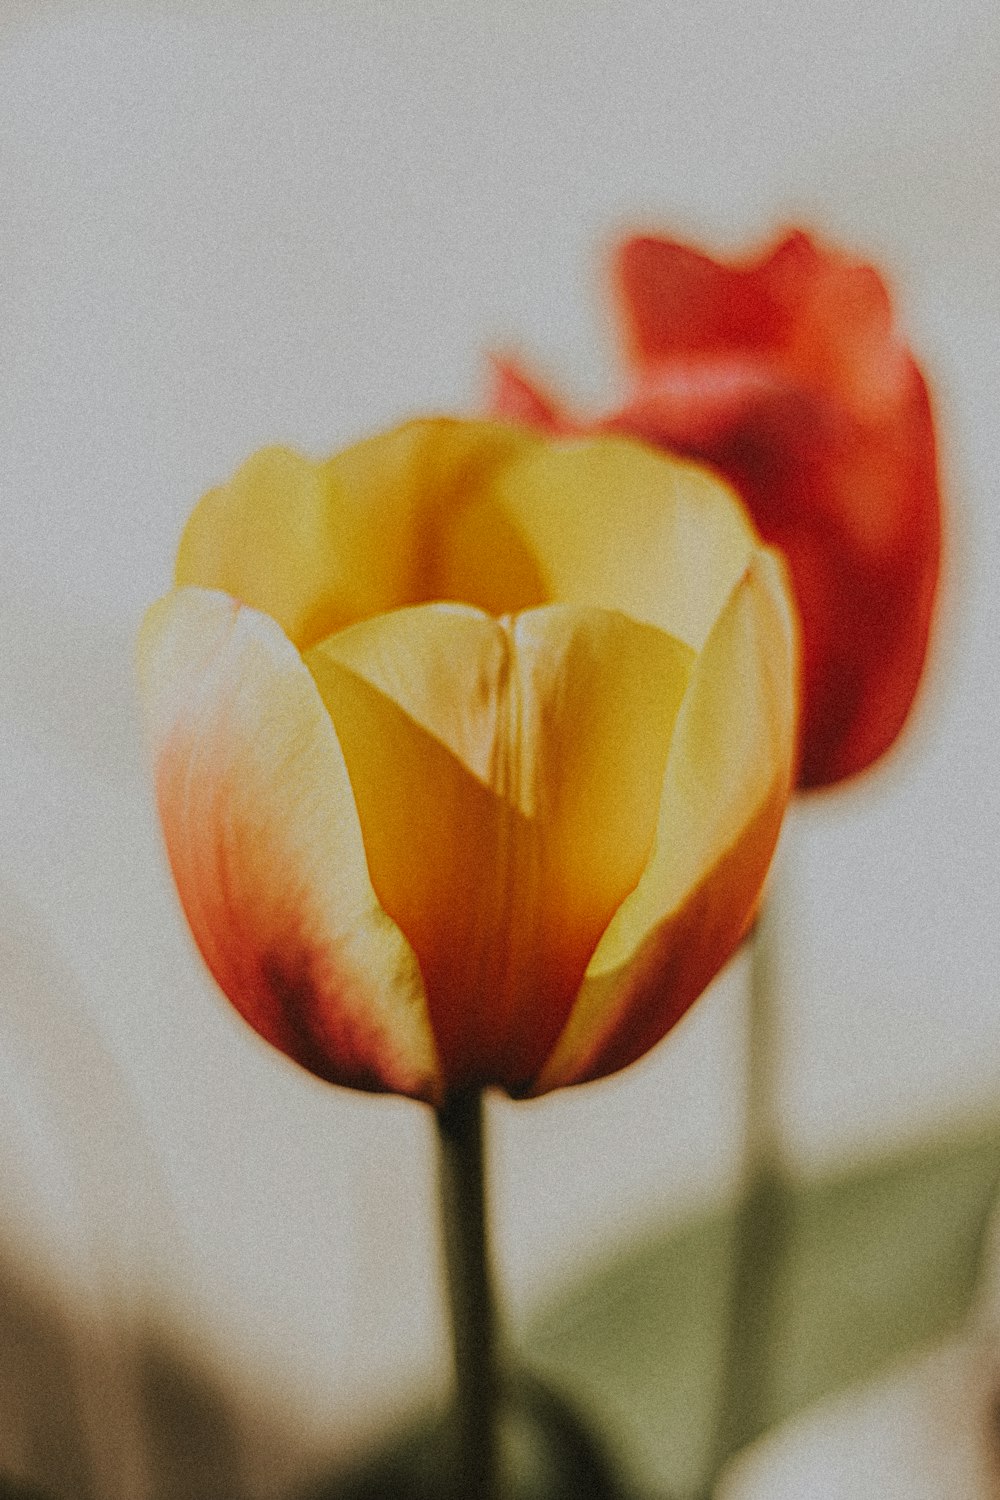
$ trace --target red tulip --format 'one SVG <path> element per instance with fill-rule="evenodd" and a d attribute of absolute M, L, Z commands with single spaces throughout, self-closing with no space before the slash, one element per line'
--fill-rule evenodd
<path fill-rule="evenodd" d="M 493 411 L 512 420 L 556 431 L 609 431 L 628 434 L 712 466 L 738 489 L 764 539 L 785 551 L 802 620 L 803 654 L 798 786 L 826 786 L 867 768 L 892 745 L 907 718 L 924 666 L 939 568 L 940 508 L 932 417 L 924 378 L 894 324 L 887 290 L 877 273 L 795 231 L 759 260 L 726 265 L 669 240 L 641 236 L 624 242 L 614 263 L 632 388 L 622 409 L 595 422 L 579 422 L 509 362 L 497 361 Z"/>

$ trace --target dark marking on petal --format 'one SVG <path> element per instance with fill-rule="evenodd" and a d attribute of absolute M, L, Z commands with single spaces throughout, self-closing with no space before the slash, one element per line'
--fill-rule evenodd
<path fill-rule="evenodd" d="M 371 1092 L 390 1092 L 393 1086 L 379 1074 L 370 1060 L 373 1038 L 370 1031 L 350 1018 L 346 1008 L 337 1004 L 336 990 L 327 977 L 326 983 L 317 976 L 317 965 L 309 950 L 297 945 L 282 949 L 270 949 L 261 956 L 260 967 L 262 1010 L 266 1019 L 268 1040 L 309 1071 L 328 1082 Z"/>

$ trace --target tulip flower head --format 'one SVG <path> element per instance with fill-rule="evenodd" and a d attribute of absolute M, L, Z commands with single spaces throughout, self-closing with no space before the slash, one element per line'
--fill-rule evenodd
<path fill-rule="evenodd" d="M 630 380 L 629 396 L 620 410 L 591 423 L 571 416 L 511 362 L 497 361 L 493 412 L 553 432 L 607 431 L 632 434 L 662 449 L 706 462 L 737 488 L 764 539 L 783 550 L 789 565 L 802 624 L 802 705 L 798 781 L 802 788 L 826 786 L 867 768 L 893 744 L 907 718 L 925 662 L 939 567 L 940 508 L 932 417 L 924 378 L 894 326 L 888 293 L 876 272 L 795 232 L 759 260 L 726 265 L 668 239 L 641 237 L 624 242 L 614 263 Z"/>
<path fill-rule="evenodd" d="M 261 1036 L 330 1082 L 442 1102 L 454 1089 L 494 1084 L 520 1097 L 608 1074 L 643 1054 L 676 1022 L 733 951 L 750 924 L 791 784 L 796 708 L 795 628 L 781 560 L 761 544 L 736 498 L 710 475 L 619 437 L 562 443 L 509 425 L 441 420 L 415 422 L 315 464 L 286 450 L 265 450 L 198 504 L 181 539 L 174 589 L 148 612 L 139 649 L 160 813 L 175 881 L 195 939 L 222 990 Z"/>

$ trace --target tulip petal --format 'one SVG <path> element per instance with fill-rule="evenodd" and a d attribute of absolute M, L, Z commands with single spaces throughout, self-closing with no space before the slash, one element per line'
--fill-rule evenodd
<path fill-rule="evenodd" d="M 671 732 L 693 663 L 690 648 L 655 629 L 605 611 L 551 605 L 503 621 L 462 606 L 432 605 L 382 616 L 330 637 L 305 657 L 334 724 L 354 787 L 374 890 L 418 954 L 442 1065 L 449 1084 L 493 1082 L 522 1093 L 555 1042 L 601 933 L 643 871 L 651 848 Z"/>
<path fill-rule="evenodd" d="M 541 387 L 512 359 L 491 354 L 489 358 L 491 378 L 491 391 L 487 401 L 487 409 L 503 420 L 526 424 L 534 429 L 557 434 L 572 430 L 556 402 L 542 391 Z"/>
<path fill-rule="evenodd" d="M 184 587 L 149 610 L 140 641 L 140 669 L 153 746 L 158 804 L 173 872 L 193 934 L 214 976 L 235 1007 L 262 1036 L 323 1079 L 365 1089 L 390 1090 L 437 1102 L 442 1087 L 417 960 L 399 930 L 378 904 L 371 886 L 350 781 L 327 713 L 299 656 L 274 621 L 220 593 Z"/>
<path fill-rule="evenodd" d="M 860 421 L 877 421 L 891 412 L 907 384 L 910 359 L 905 343 L 894 326 L 889 291 L 874 268 L 817 243 L 800 230 L 789 234 L 750 274 L 756 274 L 773 305 L 779 310 L 781 368 L 806 386 L 836 394 Z"/>
<path fill-rule="evenodd" d="M 748 356 L 806 387 L 837 393 L 859 419 L 869 419 L 897 399 L 905 374 L 906 350 L 892 332 L 892 312 L 887 290 L 874 269 L 816 244 L 802 231 L 793 231 L 764 256 L 723 264 L 687 246 L 657 237 L 633 237 L 620 246 L 615 266 L 629 354 L 637 370 L 652 376 L 666 362 L 682 362 L 688 357 Z"/>
<path fill-rule="evenodd" d="M 616 256 L 615 277 L 620 294 L 628 354 L 637 368 L 648 372 L 665 358 L 687 354 L 703 355 L 748 347 L 758 350 L 778 344 L 781 334 L 781 319 L 756 266 L 722 264 L 687 245 L 654 236 L 636 236 L 624 241 Z"/>
<path fill-rule="evenodd" d="M 246 462 L 228 484 L 208 492 L 195 508 L 182 537 L 175 574 L 177 584 L 219 589 L 273 617 L 300 651 L 349 623 L 395 608 L 431 599 L 459 599 L 491 610 L 515 610 L 543 602 L 546 595 L 533 555 L 490 494 L 490 475 L 516 455 L 537 446 L 538 436 L 501 424 L 436 419 L 414 422 L 357 444 L 321 463 L 281 448 L 266 449 Z"/>
<path fill-rule="evenodd" d="M 690 687 L 679 714 L 664 778 L 655 846 L 640 881 L 617 911 L 591 961 L 569 1020 L 532 1093 L 598 1077 L 619 1069 L 643 1054 L 677 1021 L 734 950 L 749 925 L 777 837 L 791 782 L 796 692 L 795 630 L 782 582 L 782 566 L 774 555 L 761 551 L 738 584 L 694 668 Z"/>
<path fill-rule="evenodd" d="M 725 483 L 696 465 L 654 452 L 643 444 L 623 438 L 605 437 L 535 445 L 498 472 L 492 487 L 538 560 L 549 598 L 621 610 L 699 649 L 744 568 L 758 541 L 743 507 Z"/>

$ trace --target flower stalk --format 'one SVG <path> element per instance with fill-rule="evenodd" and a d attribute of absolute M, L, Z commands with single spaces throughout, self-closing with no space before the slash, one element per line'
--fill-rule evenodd
<path fill-rule="evenodd" d="M 496 1357 L 496 1311 L 489 1266 L 483 1142 L 483 1094 L 478 1088 L 453 1092 L 437 1112 L 440 1197 L 454 1353 L 457 1493 L 464 1500 L 500 1500 L 499 1420 L 500 1381 Z"/>
<path fill-rule="evenodd" d="M 790 1223 L 790 1200 L 777 1108 L 780 1047 L 774 923 L 776 917 L 769 904 L 763 907 L 752 939 L 748 1018 L 743 1198 L 738 1211 L 723 1391 L 717 1439 L 717 1464 L 720 1468 L 731 1455 L 760 1435 L 773 1420 L 775 1356 L 779 1341 Z"/>

